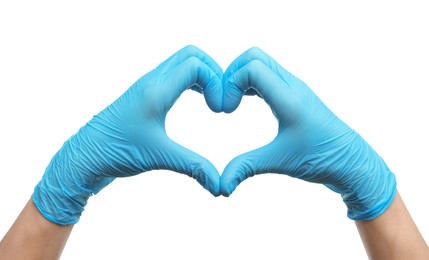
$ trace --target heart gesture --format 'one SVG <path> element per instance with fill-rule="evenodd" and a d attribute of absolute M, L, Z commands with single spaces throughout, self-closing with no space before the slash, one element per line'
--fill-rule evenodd
<path fill-rule="evenodd" d="M 242 181 L 251 176 L 264 173 L 278 173 L 312 182 L 321 183 L 341 195 L 348 208 L 348 217 L 358 220 L 373 219 L 385 211 L 393 200 L 396 189 L 395 177 L 377 153 L 354 131 L 333 114 L 311 90 L 307 85 L 280 66 L 276 61 L 258 48 L 250 49 L 238 57 L 224 73 L 212 58 L 194 46 L 187 46 L 176 53 L 153 70 L 138 80 L 120 97 L 97 115 L 68 140 L 52 159 L 42 179 L 36 187 L 33 196 L 33 201 L 41 213 L 49 220 L 62 225 L 77 223 L 90 196 L 97 193 L 116 178 L 133 176 L 150 170 L 165 169 L 185 174 L 194 178 L 206 189 L 215 196 L 229 196 Z M 272 110 L 279 123 L 278 134 L 274 140 L 265 146 L 237 157 L 228 164 L 221 177 L 209 160 L 176 143 L 166 135 L 165 120 L 167 113 L 181 94 L 189 88 L 204 94 L 207 105 L 215 112 L 231 113 L 238 107 L 244 94 L 256 94 L 265 100 Z"/>
<path fill-rule="evenodd" d="M 270 56 L 258 48 L 251 48 L 235 59 L 225 71 L 208 55 L 194 46 L 187 46 L 170 57 L 156 68 L 140 78 L 122 95 L 78 130 L 76 134 L 69 138 L 51 160 L 42 178 L 35 188 L 32 197 L 0 244 L 0 259 L 58 259 L 74 224 L 78 222 L 89 198 L 118 178 L 134 176 L 143 172 L 159 169 L 170 170 L 190 176 L 214 196 L 230 196 L 240 183 L 255 174 L 276 173 L 323 185 L 340 195 L 347 207 L 348 218 L 354 219 L 370 259 L 429 259 L 429 249 L 407 210 L 396 188 L 396 179 L 383 160 L 362 137 L 336 116 L 315 94 L 305 83 L 286 70 Z M 233 113 L 239 105 L 244 95 L 257 95 L 267 103 L 278 122 L 278 132 L 274 140 L 264 146 L 231 159 L 221 175 L 209 160 L 175 142 L 167 136 L 165 128 L 166 115 L 183 92 L 189 89 L 200 92 L 213 112 Z"/>

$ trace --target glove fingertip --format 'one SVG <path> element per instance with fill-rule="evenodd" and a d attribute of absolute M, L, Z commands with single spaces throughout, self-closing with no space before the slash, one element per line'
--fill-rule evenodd
<path fill-rule="evenodd" d="M 222 112 L 222 108 L 223 104 L 222 105 L 223 97 L 222 82 L 218 79 L 217 78 L 213 84 L 206 87 L 203 92 L 206 102 L 209 107 L 212 111 L 217 113 Z"/>
<path fill-rule="evenodd" d="M 225 197 L 229 197 L 232 193 L 234 189 L 230 189 L 229 187 L 221 186 L 220 191 L 221 195 Z"/>
<path fill-rule="evenodd" d="M 206 102 L 208 106 L 213 112 L 218 113 L 222 112 L 223 110 L 221 102 L 216 101 L 218 100 L 213 100 L 209 98 L 206 97 Z"/>
<path fill-rule="evenodd" d="M 219 174 L 215 171 L 206 171 L 202 168 L 198 168 L 193 171 L 192 176 L 192 177 L 196 179 L 198 183 L 211 193 L 214 197 L 220 196 L 220 187 Z"/>
<path fill-rule="evenodd" d="M 229 197 L 240 183 L 237 179 L 237 178 L 232 175 L 233 174 L 226 173 L 224 172 L 221 177 L 220 182 L 220 192 L 222 196 Z"/>
<path fill-rule="evenodd" d="M 237 109 L 237 108 L 241 102 L 244 93 L 237 87 L 233 84 L 231 82 L 226 81 L 224 84 L 223 102 L 222 107 L 223 105 L 223 111 L 226 113 L 231 113 Z"/>

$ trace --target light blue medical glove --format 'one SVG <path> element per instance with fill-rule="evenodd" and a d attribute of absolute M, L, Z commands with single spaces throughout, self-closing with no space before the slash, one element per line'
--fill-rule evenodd
<path fill-rule="evenodd" d="M 233 112 L 239 104 L 244 93 L 250 89 L 255 90 L 269 105 L 278 121 L 278 133 L 275 139 L 265 146 L 237 157 L 227 165 L 221 177 L 221 194 L 229 196 L 243 180 L 256 174 L 269 173 L 278 173 L 312 182 L 324 184 L 333 191 L 340 193 L 348 209 L 348 217 L 355 220 L 367 220 L 375 218 L 384 212 L 390 205 L 396 193 L 396 184 L 395 177 L 382 159 L 370 146 L 364 139 L 332 113 L 312 91 L 305 83 L 284 69 L 274 60 L 258 48 L 252 48 L 237 58 L 230 66 L 224 74 L 224 97 L 223 108 L 225 112 Z"/>
<path fill-rule="evenodd" d="M 215 167 L 206 159 L 174 142 L 166 135 L 165 124 L 166 115 L 182 92 L 190 88 L 204 93 L 208 106 L 215 112 L 222 111 L 222 69 L 205 53 L 193 46 L 187 46 L 134 83 L 123 95 L 93 118 L 65 143 L 50 162 L 42 179 L 34 189 L 33 201 L 42 214 L 51 221 L 63 225 L 77 223 L 90 196 L 97 193 L 117 177 L 126 177 L 156 169 L 164 169 L 183 173 L 195 179 L 205 188 L 215 196 L 219 196 L 219 174 Z"/>

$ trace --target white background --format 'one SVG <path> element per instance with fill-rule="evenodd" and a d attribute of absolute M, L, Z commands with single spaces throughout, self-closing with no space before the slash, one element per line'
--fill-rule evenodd
<path fill-rule="evenodd" d="M 397 177 L 399 189 L 424 238 L 429 239 L 428 182 L 429 129 L 428 125 L 429 11 L 425 1 L 279 1 L 187 1 L 67 1 L 1 1 L 0 9 L 0 238 L 5 234 L 27 201 L 51 158 L 61 145 L 85 123 L 120 95 L 135 81 L 185 45 L 192 44 L 207 52 L 225 69 L 232 60 L 251 46 L 261 47 L 287 69 L 306 82 L 336 114 L 364 137 L 384 159 Z M 313 184 L 283 176 L 270 174 L 254 177 L 242 183 L 230 198 L 214 198 L 189 177 L 166 171 L 153 171 L 131 178 L 117 180 L 91 199 L 80 221 L 75 227 L 61 259 L 365 259 L 366 255 L 353 222 L 346 217 L 346 209 L 339 196 L 321 185 Z M 233 156 L 268 143 L 276 134 L 276 121 L 267 105 L 256 97 L 246 97 L 237 111 L 230 115 L 212 113 L 207 107 L 202 96 L 188 90 L 180 98 L 167 117 L 167 132 L 174 140 L 210 159 L 220 172 Z"/>

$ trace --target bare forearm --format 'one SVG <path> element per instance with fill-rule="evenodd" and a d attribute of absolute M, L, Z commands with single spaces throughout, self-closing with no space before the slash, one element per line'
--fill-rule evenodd
<path fill-rule="evenodd" d="M 44 218 L 42 214 L 38 211 L 31 198 L 11 228 L 0 243 L 0 259 L 4 260 L 15 259 L 29 260 L 44 259 L 44 260 L 59 259 L 64 247 L 73 227 L 72 225 L 65 226 L 61 226 L 51 222 Z"/>
<path fill-rule="evenodd" d="M 425 260 L 429 259 L 429 249 L 408 211 L 398 192 L 397 192 L 394 201 L 387 211 L 377 218 L 369 221 L 356 221 L 356 225 L 358 229 L 368 255 L 370 259 L 375 260 L 411 260 L 409 259 L 418 260 L 420 259 Z"/>

